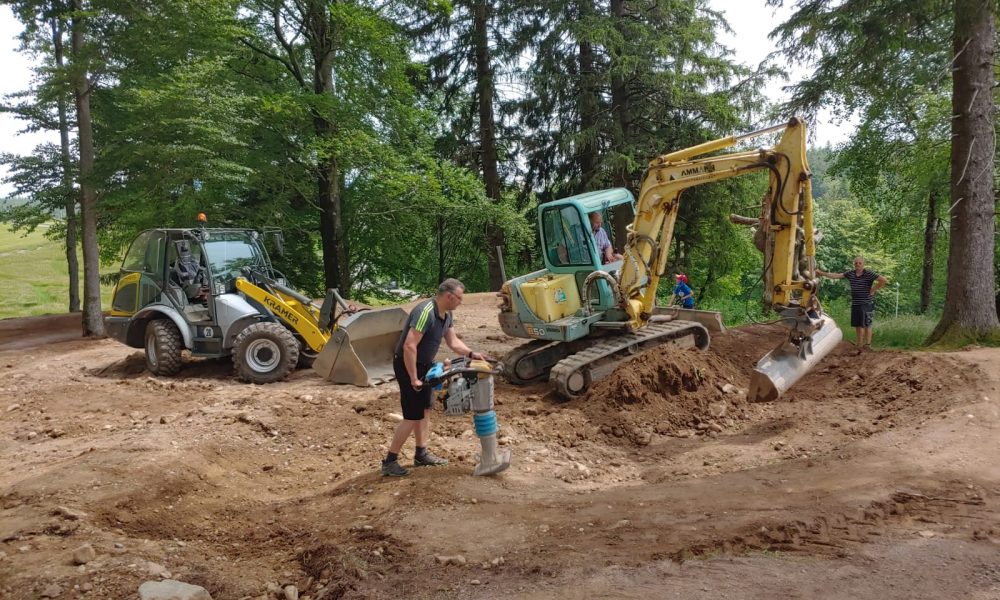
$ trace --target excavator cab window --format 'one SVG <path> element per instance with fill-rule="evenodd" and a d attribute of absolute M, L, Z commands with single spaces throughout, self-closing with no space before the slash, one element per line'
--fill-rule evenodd
<path fill-rule="evenodd" d="M 581 219 L 579 211 L 574 205 L 564 205 L 551 208 L 543 209 L 542 218 L 545 250 L 550 263 L 554 266 L 594 266 L 587 227 Z"/>

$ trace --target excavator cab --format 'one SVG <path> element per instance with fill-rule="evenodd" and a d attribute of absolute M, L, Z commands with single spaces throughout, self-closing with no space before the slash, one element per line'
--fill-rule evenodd
<path fill-rule="evenodd" d="M 621 268 L 621 259 L 604 264 L 596 233 L 592 228 L 589 214 L 597 212 L 602 215 L 603 233 L 615 248 L 609 218 L 614 211 L 625 212 L 630 218 L 634 213 L 634 197 L 627 189 L 618 188 L 578 195 L 548 203 L 539 208 L 537 219 L 543 253 L 544 268 L 512 280 L 505 285 L 501 297 L 513 310 L 504 313 L 508 318 L 501 317 L 501 326 L 509 335 L 562 342 L 571 341 L 588 336 L 591 331 L 590 323 L 598 321 L 601 312 L 615 309 L 616 301 L 613 287 L 604 279 L 588 284 L 588 278 L 595 272 L 611 273 Z M 579 320 L 585 314 L 592 315 L 591 319 Z"/>

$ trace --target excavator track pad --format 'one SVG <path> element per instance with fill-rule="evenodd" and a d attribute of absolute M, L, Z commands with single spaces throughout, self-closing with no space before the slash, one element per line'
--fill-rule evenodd
<path fill-rule="evenodd" d="M 584 394 L 591 384 L 609 375 L 621 361 L 631 356 L 658 346 L 669 344 L 677 347 L 707 349 L 710 342 L 709 332 L 703 325 L 689 321 L 676 320 L 662 323 L 652 323 L 636 332 L 596 339 L 585 348 L 561 360 L 551 369 L 549 380 L 560 395 L 566 398 L 573 398 Z"/>

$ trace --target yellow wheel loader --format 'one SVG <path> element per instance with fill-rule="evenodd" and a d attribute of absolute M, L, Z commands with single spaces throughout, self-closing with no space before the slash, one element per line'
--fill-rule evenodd
<path fill-rule="evenodd" d="M 504 374 L 515 384 L 549 379 L 559 394 L 569 398 L 583 394 L 591 383 L 609 374 L 622 360 L 639 351 L 663 344 L 708 348 L 711 332 L 723 329 L 718 314 L 656 306 L 657 287 L 665 269 L 682 192 L 691 187 L 759 171 L 769 172 L 771 186 L 756 220 L 758 246 L 764 253 L 764 299 L 789 329 L 788 339 L 758 362 L 749 388 L 752 399 L 769 401 L 781 395 L 839 343 L 842 332 L 820 306 L 817 291 L 811 176 L 805 156 L 806 124 L 795 117 L 786 124 L 716 140 L 658 157 L 650 163 L 636 203 L 628 190 L 622 188 L 587 193 L 542 205 L 537 216 L 545 268 L 506 282 L 499 293 L 502 303 L 499 319 L 502 330 L 510 336 L 533 339 L 504 357 Z M 622 255 L 614 255 L 598 246 L 604 234 L 595 235 L 590 213 L 603 214 L 616 207 L 633 209 Z M 707 156 L 748 139 L 776 132 L 784 133 L 774 148 Z M 749 220 L 733 215 L 736 223 Z"/>
<path fill-rule="evenodd" d="M 124 257 L 106 325 L 109 335 L 127 345 L 145 349 L 147 369 L 155 375 L 174 375 L 181 371 L 183 350 L 197 357 L 232 357 L 237 376 L 245 382 L 261 384 L 283 380 L 297 367 L 311 367 L 331 381 L 365 386 L 392 378 L 392 351 L 407 316 L 401 308 L 372 310 L 349 307 L 334 289 L 329 291 L 321 307 L 290 287 L 273 267 L 263 242 L 265 234 L 250 229 L 202 228 L 150 229 L 139 234 Z M 280 247 L 280 232 L 272 231 Z"/>

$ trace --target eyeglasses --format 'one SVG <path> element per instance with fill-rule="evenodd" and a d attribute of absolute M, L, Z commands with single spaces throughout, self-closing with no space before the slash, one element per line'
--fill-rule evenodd
<path fill-rule="evenodd" d="M 461 303 L 463 300 L 463 296 L 461 296 L 453 292 L 447 292 L 452 296 L 453 296 L 458 303 Z"/>

